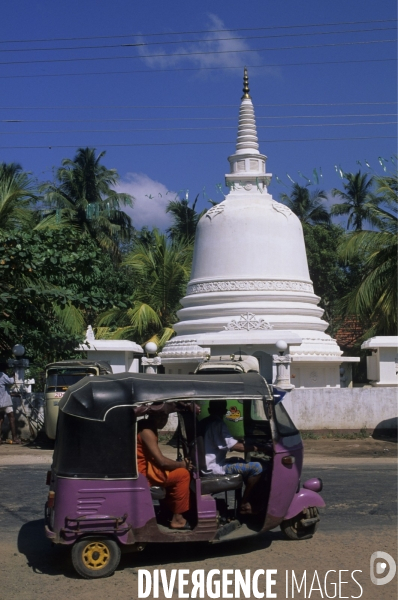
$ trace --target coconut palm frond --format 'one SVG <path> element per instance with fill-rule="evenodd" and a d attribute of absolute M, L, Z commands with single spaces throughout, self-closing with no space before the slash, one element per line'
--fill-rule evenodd
<path fill-rule="evenodd" d="M 333 205 L 331 212 L 334 215 L 347 215 L 347 229 L 351 228 L 357 231 L 361 230 L 365 222 L 378 226 L 373 219 L 372 207 L 377 205 L 380 201 L 372 191 L 374 184 L 374 177 L 364 174 L 359 171 L 356 173 L 344 173 L 343 190 L 336 189 L 332 189 L 332 196 L 341 198 L 344 201 L 339 205 Z"/>
<path fill-rule="evenodd" d="M 70 303 L 67 303 L 64 307 L 60 307 L 60 306 L 54 303 L 52 308 L 53 308 L 54 313 L 60 322 L 67 332 L 73 335 L 78 335 L 83 333 L 85 329 L 85 324 L 84 317 L 81 311 L 76 307 Z"/>
<path fill-rule="evenodd" d="M 176 333 L 174 329 L 169 327 L 168 328 L 164 328 L 159 337 L 158 335 L 158 342 L 157 344 L 159 348 L 162 348 L 166 343 L 168 341 L 176 335 Z"/>
<path fill-rule="evenodd" d="M 158 328 L 162 326 L 162 323 L 160 318 L 156 311 L 148 304 L 139 301 L 135 301 L 132 308 L 129 310 L 129 314 L 131 321 L 131 325 L 137 332 L 141 337 L 142 333 L 152 326 Z"/>
<path fill-rule="evenodd" d="M 397 227 L 398 221 L 396 216 L 378 205 L 372 209 L 377 212 L 377 217 L 380 227 L 380 231 L 366 230 L 354 231 L 346 236 L 339 248 L 340 257 L 347 265 L 352 261 L 361 260 L 364 271 L 363 279 L 355 288 L 340 301 L 340 308 L 343 314 L 352 314 L 370 324 L 370 328 L 367 332 L 367 336 L 371 333 L 382 335 L 395 335 L 397 330 L 397 305 L 398 267 L 397 263 L 398 249 Z"/>
<path fill-rule="evenodd" d="M 104 339 L 121 340 L 128 340 L 135 341 L 136 336 L 137 332 L 135 328 L 130 326 L 120 327 L 114 330 L 108 330 Z"/>
<path fill-rule="evenodd" d="M 69 159 L 64 159 L 56 174 L 57 184 L 50 182 L 41 187 L 45 195 L 45 203 L 53 210 L 62 210 L 63 218 L 76 226 L 83 232 L 88 234 L 97 242 L 99 246 L 112 255 L 116 260 L 121 259 L 118 241 L 128 241 L 133 231 L 131 219 L 120 207 L 127 205 L 132 206 L 134 198 L 126 193 L 118 193 L 113 187 L 120 181 L 116 169 L 108 169 L 99 162 L 106 153 L 102 152 L 97 155 L 94 148 L 79 148 L 73 160 Z"/>
<path fill-rule="evenodd" d="M 97 322 L 98 328 L 104 327 L 109 328 L 115 326 L 129 326 L 130 322 L 126 310 L 120 308 L 114 307 L 102 313 Z"/>
<path fill-rule="evenodd" d="M 326 193 L 322 190 L 315 190 L 311 193 L 307 186 L 301 186 L 294 182 L 290 195 L 283 193 L 280 197 L 281 202 L 288 206 L 292 211 L 300 220 L 304 224 L 323 224 L 328 225 L 330 222 L 330 216 L 327 208 L 322 204 L 327 198 Z"/>
<path fill-rule="evenodd" d="M 34 230 L 41 231 L 46 229 L 55 230 L 62 231 L 60 230 L 72 229 L 78 232 L 79 228 L 78 223 L 75 223 L 68 218 L 63 213 L 62 209 L 58 212 L 54 212 L 46 216 L 42 219 L 35 225 Z"/>
<path fill-rule="evenodd" d="M 180 307 L 180 299 L 184 294 L 190 273 L 192 252 L 192 246 L 182 241 L 171 242 L 166 236 L 155 229 L 147 240 L 143 240 L 135 245 L 134 249 L 125 259 L 123 264 L 131 269 L 135 276 L 136 287 L 131 302 L 130 308 L 116 311 L 116 308 L 103 314 L 98 321 L 98 326 L 121 327 L 131 327 L 134 332 L 135 340 L 142 344 L 150 338 L 157 338 L 161 341 L 172 336 L 173 332 L 172 326 L 177 320 L 176 312 Z"/>

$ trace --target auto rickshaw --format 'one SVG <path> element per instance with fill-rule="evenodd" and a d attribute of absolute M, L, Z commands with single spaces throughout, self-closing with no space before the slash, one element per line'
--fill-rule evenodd
<path fill-rule="evenodd" d="M 60 400 L 68 388 L 70 386 L 87 376 L 95 376 L 112 373 L 111 366 L 105 361 L 81 360 L 70 360 L 46 364 L 45 375 L 44 406 L 44 426 L 46 435 L 50 439 L 55 439 Z"/>
<path fill-rule="evenodd" d="M 86 579 L 110 576 L 118 566 L 121 550 L 142 551 L 147 543 L 204 542 L 218 543 L 260 534 L 280 526 L 289 539 L 305 539 L 313 536 L 319 521 L 318 508 L 326 505 L 318 493 L 322 488 L 321 479 L 313 478 L 300 485 L 303 456 L 303 446 L 300 434 L 292 422 L 281 401 L 282 394 L 272 387 L 257 373 L 225 375 L 153 375 L 123 373 L 114 375 L 85 378 L 69 388 L 60 402 L 55 447 L 52 467 L 47 476 L 49 491 L 45 511 L 45 534 L 53 543 L 71 546 L 73 564 L 77 572 Z M 150 487 L 146 478 L 138 472 L 136 452 L 137 420 L 155 411 L 178 412 L 178 451 L 192 460 L 190 524 L 193 530 L 171 530 L 165 525 L 162 501 L 165 496 L 165 488 Z M 242 475 L 214 475 L 206 472 L 203 437 L 197 415 L 199 405 L 222 399 L 232 399 L 242 411 L 245 441 L 262 449 L 245 457 L 260 462 L 264 472 L 256 488 L 256 515 L 241 515 L 237 509 L 242 492 Z"/>

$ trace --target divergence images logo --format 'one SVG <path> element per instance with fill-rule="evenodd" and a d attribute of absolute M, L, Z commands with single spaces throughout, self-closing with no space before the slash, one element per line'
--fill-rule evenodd
<path fill-rule="evenodd" d="M 394 577 L 396 573 L 396 564 L 394 559 L 388 553 L 381 551 L 377 551 L 372 554 L 370 560 L 370 577 L 373 584 L 378 585 L 384 585 L 390 582 Z M 382 577 L 378 577 L 378 575 L 381 575 L 386 572 L 387 566 L 388 562 L 389 569 L 387 573 Z"/>

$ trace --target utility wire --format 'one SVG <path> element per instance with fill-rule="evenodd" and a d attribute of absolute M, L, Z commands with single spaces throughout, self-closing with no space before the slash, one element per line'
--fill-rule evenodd
<path fill-rule="evenodd" d="M 161 132 L 166 131 L 170 132 L 183 131 L 213 131 L 231 129 L 236 131 L 236 126 L 223 126 L 219 127 L 182 127 L 160 128 L 138 128 L 110 129 L 82 129 L 58 130 L 36 131 L 20 131 L 0 132 L 0 135 L 28 135 L 35 134 L 39 135 L 46 134 L 90 133 L 116 133 L 139 132 Z M 338 127 L 386 125 L 397 124 L 397 121 L 388 121 L 384 122 L 367 122 L 345 123 L 307 124 L 273 125 L 262 125 L 256 127 L 259 129 L 280 129 L 326 127 Z"/>
<path fill-rule="evenodd" d="M 49 38 L 18 40 L 1 40 L 0 44 L 9 43 L 21 43 L 42 42 L 65 41 L 93 40 L 98 39 L 118 39 L 142 36 L 146 37 L 165 36 L 217 33 L 244 31 L 259 31 L 279 29 L 292 29 L 296 28 L 333 26 L 342 25 L 351 25 L 377 23 L 381 23 L 396 22 L 396 19 L 384 19 L 382 20 L 348 21 L 312 24 L 275 26 L 254 28 L 252 27 L 228 29 L 215 29 L 192 31 L 188 31 L 161 33 L 136 33 L 119 35 L 103 36 L 80 37 L 60 38 Z"/>
<path fill-rule="evenodd" d="M 396 30 L 396 27 L 386 27 L 382 28 L 358 29 L 323 32 L 291 33 L 292 34 L 265 35 L 237 37 L 212 38 L 192 40 L 178 40 L 154 42 L 140 42 L 124 44 L 85 46 L 78 46 L 43 48 L 28 48 L 6 49 L 0 49 L 0 53 L 9 52 L 37 52 L 73 50 L 98 49 L 102 49 L 128 47 L 145 47 L 157 45 L 163 45 L 193 43 L 212 43 L 220 41 L 244 41 L 256 39 L 263 39 L 293 37 L 300 37 L 332 35 L 338 35 L 350 33 L 362 33 L 367 32 Z"/>
<path fill-rule="evenodd" d="M 26 61 L 20 61 L 0 62 L 0 65 L 33 64 L 69 62 L 81 62 L 107 60 L 113 60 L 153 58 L 159 58 L 188 57 L 203 55 L 224 54 L 233 54 L 250 53 L 268 51 L 307 49 L 333 47 L 378 44 L 397 42 L 397 39 L 387 39 L 385 40 L 373 40 L 350 42 L 342 42 L 325 44 L 321 44 L 297 46 L 288 46 L 276 48 L 269 47 L 265 48 L 237 50 L 215 50 L 207 52 L 203 51 L 193 52 L 181 52 L 166 54 L 139 54 L 132 56 L 98 57 L 57 59 L 45 59 Z"/>
<path fill-rule="evenodd" d="M 110 75 L 144 73 L 150 74 L 162 72 L 163 73 L 172 72 L 193 71 L 242 69 L 241 65 L 237 66 L 200 67 L 166 69 L 159 68 L 155 69 L 132 70 L 126 71 L 116 71 L 94 72 L 70 73 L 40 74 L 18 75 L 0 75 L 0 79 L 33 78 L 51 78 L 56 77 L 104 75 Z M 368 63 L 396 61 L 398 58 L 392 58 L 388 59 L 370 59 L 354 60 L 332 61 L 311 62 L 299 63 L 280 63 L 274 64 L 270 63 L 266 65 L 246 65 L 249 69 L 276 67 L 301 66 L 317 65 L 322 66 L 330 64 Z"/>
<path fill-rule="evenodd" d="M 228 108 L 237 108 L 238 104 L 233 104 L 227 105 L 223 104 L 221 105 L 103 105 L 63 106 L 53 107 L 49 106 L 39 107 L 35 107 L 19 106 L 21 107 L 10 106 L 0 107 L 0 110 L 56 110 L 87 109 L 91 110 L 96 109 L 179 109 L 191 109 Z M 285 107 L 300 106 L 304 107 L 321 106 L 352 106 L 385 105 L 396 105 L 396 101 L 391 101 L 377 102 L 349 102 L 327 103 L 278 103 L 256 104 L 256 107 Z"/>
<path fill-rule="evenodd" d="M 171 117 L 121 118 L 83 119 L 1 119 L 0 123 L 77 123 L 100 122 L 115 122 L 170 121 L 236 121 L 238 117 Z M 365 114 L 360 114 L 321 115 L 294 115 L 272 116 L 256 116 L 256 120 L 267 119 L 308 119 L 331 118 L 366 117 L 378 117 L 397 116 L 397 113 L 369 113 Z"/>
<path fill-rule="evenodd" d="M 351 141 L 360 140 L 383 139 L 391 139 L 396 140 L 396 136 L 362 136 L 360 137 L 346 137 L 324 138 L 287 139 L 263 140 L 259 140 L 259 144 L 278 143 L 290 143 L 297 142 L 301 143 L 306 142 L 329 141 Z M 175 142 L 153 143 L 119 144 L 108 144 L 101 141 L 101 146 L 106 147 L 139 147 L 168 146 L 195 145 L 221 145 L 225 144 L 232 145 L 236 145 L 236 140 L 234 141 L 223 141 L 201 142 Z M 42 149 L 65 148 L 75 148 L 80 146 L 76 144 L 71 145 L 19 146 L 0 146 L 0 149 Z M 81 147 L 85 147 L 88 143 L 80 144 Z"/>

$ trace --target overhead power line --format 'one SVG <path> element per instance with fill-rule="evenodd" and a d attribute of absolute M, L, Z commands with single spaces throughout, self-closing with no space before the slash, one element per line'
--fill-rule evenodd
<path fill-rule="evenodd" d="M 180 127 L 158 128 L 135 128 L 113 129 L 81 129 L 59 130 L 35 131 L 20 131 L 0 132 L 0 135 L 30 135 L 35 134 L 39 135 L 48 134 L 90 133 L 118 133 L 141 132 L 159 132 L 166 131 L 170 132 L 183 131 L 213 131 L 231 129 L 236 131 L 236 126 L 221 126 L 217 127 Z M 366 122 L 344 123 L 297 124 L 281 125 L 262 125 L 256 127 L 259 129 L 278 129 L 327 127 L 371 126 L 396 125 L 398 121 L 387 121 L 385 122 Z"/>
<path fill-rule="evenodd" d="M 379 31 L 388 31 L 392 30 L 396 31 L 396 27 L 385 27 L 383 28 L 357 29 L 322 32 L 291 33 L 287 34 L 248 36 L 241 36 L 218 38 L 209 38 L 189 40 L 178 40 L 150 42 L 140 42 L 124 44 L 116 44 L 108 45 L 104 44 L 92 46 L 76 46 L 58 47 L 36 48 L 20 48 L 0 49 L 0 53 L 19 52 L 37 52 L 75 50 L 119 48 L 124 47 L 146 47 L 156 45 L 162 45 L 194 43 L 212 43 L 220 41 L 244 41 L 256 39 L 263 39 L 293 37 L 300 37 L 332 35 L 338 35 L 350 33 L 361 33 Z"/>
<path fill-rule="evenodd" d="M 157 117 L 135 118 L 116 118 L 88 119 L 1 119 L 0 123 L 77 123 L 100 122 L 115 122 L 170 121 L 237 121 L 237 115 L 233 117 Z M 260 116 L 256 115 L 256 120 L 271 119 L 308 119 L 331 118 L 374 117 L 382 117 L 397 116 L 397 113 L 362 113 L 360 114 L 319 115 L 304 115 Z"/>
<path fill-rule="evenodd" d="M 396 136 L 363 136 L 359 137 L 345 137 L 323 138 L 288 139 L 264 140 L 259 140 L 259 144 L 280 143 L 297 143 L 324 141 L 351 141 L 360 140 L 383 139 L 391 139 L 396 140 Z M 167 142 L 161 143 L 109 144 L 101 142 L 101 147 L 129 147 L 168 146 L 195 145 L 199 145 L 203 146 L 208 145 L 235 145 L 236 141 L 231 140 L 229 141 L 195 142 Z M 74 148 L 87 146 L 86 141 L 84 144 L 62 145 L 21 146 L 0 146 L 0 149 L 44 149 L 67 148 Z"/>
<path fill-rule="evenodd" d="M 1 40 L 0 44 L 9 43 L 53 42 L 54 41 L 72 41 L 102 39 L 118 39 L 142 36 L 147 37 L 164 36 L 187 35 L 244 31 L 260 31 L 280 29 L 289 29 L 302 28 L 349 25 L 396 22 L 396 19 L 384 19 L 382 20 L 346 21 L 313 24 L 293 25 L 289 25 L 262 27 L 232 28 L 234 29 L 212 29 L 192 31 L 187 31 L 160 33 L 161 32 L 151 33 L 136 33 L 117 35 L 59 38 L 20 39 L 12 40 Z"/>
<path fill-rule="evenodd" d="M 47 106 L 40 107 L 18 106 L 0 106 L 0 110 L 57 110 L 86 109 L 90 110 L 97 109 L 182 109 L 195 109 L 224 108 L 237 108 L 238 104 L 234 104 L 188 105 L 92 105 L 70 106 L 59 106 L 55 107 Z M 397 105 L 396 101 L 377 101 L 373 102 L 349 102 L 327 103 L 278 103 L 256 104 L 256 107 L 289 107 L 298 106 L 305 107 L 322 106 L 326 107 L 335 106 L 353 106 L 386 105 Z"/>
<path fill-rule="evenodd" d="M 203 51 L 191 52 L 181 52 L 166 54 L 152 54 L 142 55 L 138 54 L 133 56 L 97 57 L 76 58 L 54 59 L 45 59 L 26 61 L 20 61 L 0 62 L 0 65 L 33 64 L 72 62 L 88 62 L 105 60 L 109 61 L 114 60 L 153 58 L 158 58 L 189 57 L 202 55 L 223 54 L 231 54 L 252 53 L 256 52 L 305 49 L 349 46 L 379 44 L 397 42 L 397 39 L 389 39 L 385 40 L 370 40 L 364 41 L 342 42 L 323 44 L 296 46 L 288 46 L 276 48 L 270 47 L 264 48 L 237 50 L 214 50 L 207 52 Z"/>
<path fill-rule="evenodd" d="M 144 73 L 151 74 L 158 73 L 192 71 L 243 69 L 241 65 L 237 66 L 198 67 L 166 69 L 161 68 L 151 69 L 143 69 L 123 71 L 88 72 L 76 73 L 35 74 L 21 75 L 0 75 L 0 79 L 33 78 L 49 78 L 58 77 L 98 75 L 102 76 L 107 75 L 116 75 L 121 74 L 126 75 L 138 73 Z M 317 65 L 322 66 L 333 64 L 339 64 L 362 63 L 387 62 L 396 61 L 397 57 L 386 59 L 372 59 L 333 61 L 310 62 L 294 63 L 269 63 L 265 65 L 245 65 L 251 69 L 275 67 L 299 66 L 304 66 Z"/>

